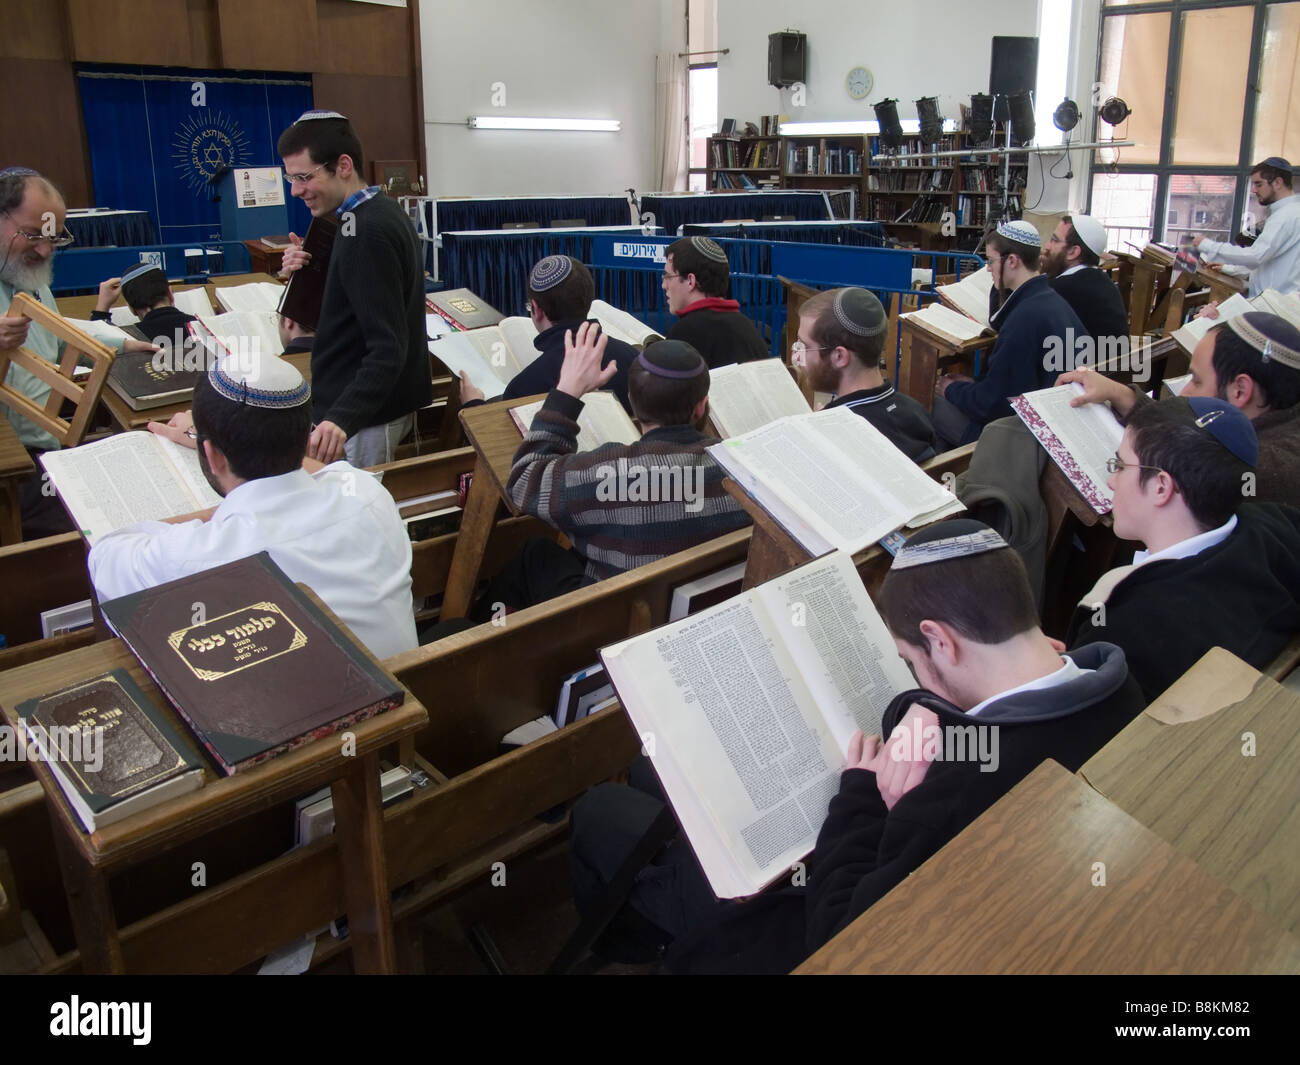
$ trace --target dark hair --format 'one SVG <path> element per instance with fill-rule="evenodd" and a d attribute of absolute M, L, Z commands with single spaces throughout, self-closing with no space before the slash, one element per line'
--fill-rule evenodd
<path fill-rule="evenodd" d="M 728 263 L 710 259 L 694 247 L 689 237 L 682 237 L 666 247 L 665 254 L 673 256 L 673 266 L 676 273 L 682 276 L 694 274 L 698 288 L 708 297 L 727 298 L 730 290 L 730 275 Z"/>
<path fill-rule="evenodd" d="M 1216 393 L 1220 399 L 1226 399 L 1227 385 L 1242 373 L 1250 376 L 1262 393 L 1261 403 L 1274 411 L 1289 409 L 1300 400 L 1300 371 L 1272 359 L 1265 363 L 1258 351 L 1225 324 L 1220 324 L 1208 331 L 1214 336 L 1212 363 L 1218 386 Z"/>
<path fill-rule="evenodd" d="M 1069 227 L 1065 243 L 1067 247 L 1075 247 L 1080 249 L 1080 263 L 1090 266 L 1097 266 L 1101 258 L 1085 244 L 1083 243 L 1076 230 L 1071 216 L 1067 214 L 1062 219 Z"/>
<path fill-rule="evenodd" d="M 1289 189 L 1293 187 L 1293 175 L 1291 171 L 1275 167 L 1264 162 L 1255 165 L 1250 172 L 1252 176 L 1258 173 L 1264 181 L 1270 183 L 1280 177 L 1285 187 Z"/>
<path fill-rule="evenodd" d="M 28 173 L 19 168 L 14 168 L 11 172 L 0 175 L 0 213 L 10 212 L 20 207 L 25 197 L 28 184 L 34 182 L 43 187 L 59 199 L 63 199 L 60 190 L 44 176 L 34 173 Z"/>
<path fill-rule="evenodd" d="M 1141 484 L 1146 484 L 1157 470 L 1163 470 L 1172 478 L 1194 520 L 1206 531 L 1221 526 L 1235 513 L 1243 499 L 1243 477 L 1252 468 L 1226 449 L 1208 430 L 1195 426 L 1196 416 L 1186 400 L 1175 398 L 1160 402 L 1139 405 L 1129 415 L 1126 426 L 1133 431 L 1133 446 L 1139 464 L 1157 469 L 1139 471 Z"/>
<path fill-rule="evenodd" d="M 286 474 L 302 466 L 311 429 L 311 403 L 284 409 L 270 409 L 232 402 L 217 393 L 205 373 L 198 376 L 193 394 L 192 409 L 197 445 L 207 438 L 224 455 L 233 473 L 245 481 Z"/>
<path fill-rule="evenodd" d="M 164 273 L 157 270 L 151 270 L 146 273 L 122 285 L 122 295 L 129 309 L 133 312 L 150 308 L 166 298 L 170 292 L 169 283 Z"/>
<path fill-rule="evenodd" d="M 1002 256 L 1013 254 L 1017 255 L 1028 270 L 1037 271 L 1041 249 L 1015 242 L 994 230 L 986 237 L 986 248 L 992 249 Z"/>
<path fill-rule="evenodd" d="M 851 352 L 869 369 L 881 368 L 886 334 L 884 330 L 873 336 L 865 337 L 851 332 L 840 323 L 834 312 L 834 300 L 842 288 L 820 292 L 809 298 L 800 306 L 798 312 L 801 317 L 812 318 L 811 334 L 818 347 L 830 350 L 841 346 Z"/>
<path fill-rule="evenodd" d="M 594 283 L 588 268 L 576 259 L 572 259 L 573 267 L 568 276 L 558 284 L 544 292 L 538 292 L 529 287 L 527 297 L 536 301 L 542 313 L 554 324 L 565 321 L 586 320 L 594 297 Z"/>
<path fill-rule="evenodd" d="M 709 393 L 709 369 L 689 378 L 669 378 L 654 374 L 644 368 L 639 359 L 634 359 L 629 365 L 627 373 L 628 396 L 635 417 L 643 424 L 670 426 L 692 424 L 695 408 Z M 646 343 L 644 350 L 649 351 L 660 340 L 656 339 Z M 683 346 L 696 350 L 683 342 Z"/>
<path fill-rule="evenodd" d="M 944 623 L 968 639 L 983 644 L 997 644 L 1037 627 L 1040 620 L 1023 562 L 1017 552 L 1008 548 L 888 572 L 875 599 L 880 613 L 893 637 L 922 648 L 928 648 L 928 640 L 920 633 L 920 623 L 927 619 Z"/>
<path fill-rule="evenodd" d="M 291 156 L 305 149 L 315 165 L 324 165 L 330 174 L 334 174 L 339 157 L 345 153 L 351 158 L 354 169 L 360 177 L 364 171 L 363 151 L 360 141 L 348 120 L 344 118 L 332 118 L 295 122 L 280 135 L 277 145 L 277 152 L 282 157 Z"/>

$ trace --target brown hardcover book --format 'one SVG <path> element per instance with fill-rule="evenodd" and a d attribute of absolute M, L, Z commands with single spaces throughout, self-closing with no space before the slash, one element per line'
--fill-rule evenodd
<path fill-rule="evenodd" d="M 499 324 L 504 316 L 469 289 L 461 288 L 429 293 L 426 297 L 426 305 L 428 309 L 438 314 L 461 330 L 470 330 Z"/>
<path fill-rule="evenodd" d="M 401 704 L 405 694 L 396 680 L 372 662 L 359 645 L 291 582 L 265 551 L 257 555 L 101 604 L 103 616 L 127 644 L 226 774 L 239 772 L 312 739 L 324 736 Z"/>
<path fill-rule="evenodd" d="M 313 218 L 303 242 L 303 250 L 311 255 L 310 262 L 290 275 L 281 300 L 280 313 L 314 331 L 319 323 L 323 295 L 332 248 L 338 229 L 338 223 L 330 217 Z"/>
<path fill-rule="evenodd" d="M 85 682 L 20 704 L 16 709 L 41 758 L 46 761 L 88 831 L 93 831 L 201 786 L 203 762 L 198 754 L 143 692 L 125 670 L 115 670 Z"/>

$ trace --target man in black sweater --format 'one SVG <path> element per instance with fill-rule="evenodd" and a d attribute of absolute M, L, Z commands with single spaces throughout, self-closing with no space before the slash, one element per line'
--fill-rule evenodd
<path fill-rule="evenodd" d="M 862 288 L 843 288 L 819 293 L 803 303 L 799 310 L 800 325 L 794 354 L 797 362 L 801 361 L 813 391 L 833 393 L 834 397 L 826 407 L 846 406 L 872 424 L 909 458 L 920 463 L 936 454 L 935 430 L 927 412 L 915 399 L 897 392 L 882 376 L 881 362 L 888 320 L 882 304 L 874 294 Z"/>
<path fill-rule="evenodd" d="M 1128 334 L 1128 316 L 1116 284 L 1099 268 L 1100 257 L 1106 251 L 1107 238 L 1105 228 L 1094 218 L 1084 215 L 1065 215 L 1041 252 L 1040 269 L 1049 277 L 1052 288 L 1063 297 L 1081 320 L 1094 343 L 1093 365 L 1111 355 L 1127 354 Z"/>
<path fill-rule="evenodd" d="M 597 946 L 605 955 L 644 961 L 667 949 L 666 961 L 674 970 L 702 972 L 787 972 L 879 900 L 1048 757 L 1074 771 L 1136 716 L 1144 704 L 1119 649 L 1103 643 L 1066 655 L 1043 634 L 1020 557 L 988 527 L 967 518 L 933 524 L 912 536 L 899 552 L 877 598 L 881 615 L 922 687 L 897 695 L 883 714 L 882 737 L 854 734 L 847 753 L 847 766 L 802 876 L 746 901 L 720 901 L 712 895 L 686 840 L 678 838 L 638 875 L 630 901 Z M 574 809 L 572 824 L 573 872 L 579 909 L 588 908 L 662 807 L 660 800 L 638 789 L 605 783 L 587 794 Z"/>
<path fill-rule="evenodd" d="M 338 216 L 339 227 L 330 258 L 311 363 L 315 423 L 307 455 L 326 464 L 345 457 L 353 466 L 364 467 L 392 461 L 397 444 L 412 429 L 415 411 L 432 403 L 432 384 L 426 338 L 422 256 L 413 224 L 395 200 L 364 184 L 362 147 L 348 120 L 335 112 L 307 112 L 282 134 L 277 145 L 293 195 L 303 200 L 314 217 Z M 299 270 L 309 259 L 297 237 L 282 259 L 287 272 Z"/>
<path fill-rule="evenodd" d="M 703 236 L 682 237 L 668 246 L 665 253 L 666 263 L 661 285 L 670 311 L 679 318 L 668 332 L 668 338 L 690 344 L 704 357 L 710 369 L 770 356 L 770 351 L 754 324 L 741 313 L 738 301 L 728 298 L 730 287 L 729 266 L 725 251 L 715 241 Z"/>
<path fill-rule="evenodd" d="M 188 324 L 196 319 L 175 307 L 168 280 L 162 268 L 150 263 L 143 263 L 127 271 L 121 278 L 111 278 L 101 283 L 95 308 L 91 313 L 91 320 L 111 322 L 111 309 L 120 294 L 132 314 L 141 320 L 128 329 L 141 340 L 170 349 L 183 349 L 189 339 Z"/>

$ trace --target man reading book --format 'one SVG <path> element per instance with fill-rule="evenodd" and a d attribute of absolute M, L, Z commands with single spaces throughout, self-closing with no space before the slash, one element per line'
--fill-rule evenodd
<path fill-rule="evenodd" d="M 1040 255 L 1040 266 L 1055 291 L 1062 296 L 1083 323 L 1094 344 L 1094 364 L 1110 355 L 1116 356 L 1128 353 L 1129 321 L 1117 284 L 1098 266 L 1107 246 L 1106 230 L 1100 222 L 1087 215 L 1066 215 L 1058 225 Z"/>
<path fill-rule="evenodd" d="M 1020 559 L 990 528 L 968 518 L 932 524 L 909 538 L 896 557 L 877 598 L 881 616 L 921 687 L 898 694 L 883 713 L 881 736 L 852 736 L 838 792 L 831 800 L 812 855 L 788 880 L 749 900 L 721 902 L 713 896 L 684 838 L 676 840 L 638 875 L 627 907 L 596 946 L 608 955 L 644 961 L 666 949 L 671 969 L 700 972 L 787 972 L 896 886 L 1047 757 L 1075 770 L 1133 718 L 1144 705 L 1119 648 L 1102 643 L 1065 655 L 1043 634 Z M 572 817 L 572 867 L 579 910 L 591 907 L 662 806 L 661 799 L 637 788 L 604 783 L 579 800 Z"/>
<path fill-rule="evenodd" d="M 1191 352 L 1191 379 L 1181 393 L 1183 398 L 1214 397 L 1230 403 L 1250 419 L 1258 440 L 1258 458 L 1254 500 L 1300 505 L 1300 331 L 1279 315 L 1255 311 L 1233 317 L 1210 329 Z M 1153 402 L 1147 395 L 1091 370 L 1074 370 L 1060 376 L 1058 384 L 1076 382 L 1084 386 L 1085 392 L 1071 402 L 1075 406 L 1093 402 L 1107 402 L 1122 421 L 1138 407 Z"/>
<path fill-rule="evenodd" d="M 1249 494 L 1258 453 L 1255 433 L 1243 412 L 1220 399 L 1196 397 L 1140 406 L 1132 412 L 1110 470 L 1115 536 L 1142 544 L 1131 565 L 1111 570 L 1081 599 L 1066 638 L 1072 648 L 1100 640 L 1123 647 L 1135 677 L 1149 699 L 1156 697 L 1212 647 L 1220 646 L 1262 670 L 1300 630 L 1300 510 L 1281 504 L 1242 502 Z"/>
<path fill-rule="evenodd" d="M 412 549 L 393 499 L 372 476 L 339 460 L 311 474 L 302 468 L 311 429 L 310 389 L 296 369 L 276 356 L 245 358 L 231 354 L 212 366 L 194 387 L 193 431 L 203 475 L 224 501 L 207 517 L 138 523 L 101 538 L 89 552 L 88 567 L 98 597 L 108 600 L 266 551 L 292 580 L 309 585 L 376 657 L 384 658 L 416 646 L 410 572 Z"/>
<path fill-rule="evenodd" d="M 799 310 L 799 332 L 793 356 L 802 363 L 809 382 L 815 392 L 830 392 L 834 397 L 827 407 L 847 406 L 874 426 L 911 459 L 920 463 L 936 454 L 935 430 L 928 413 L 915 399 L 897 392 L 883 377 L 881 367 L 888 317 L 876 295 L 862 288 L 843 288 L 819 293 L 803 303 Z"/>
<path fill-rule="evenodd" d="M 556 387 L 565 356 L 565 337 L 587 320 L 594 296 L 594 282 L 586 265 L 567 255 L 549 255 L 535 264 L 529 275 L 528 294 L 530 317 L 539 332 L 533 342 L 540 354 L 508 383 L 501 398 L 508 400 L 545 393 Z M 627 393 L 627 371 L 638 352 L 631 345 L 614 338 L 607 338 L 606 364 L 614 363 L 616 369 L 608 384 L 628 412 L 632 412 Z M 485 395 L 462 374 L 461 391 L 462 406 L 472 405 L 483 401 Z"/>
<path fill-rule="evenodd" d="M 724 473 L 704 449 L 716 441 L 702 431 L 707 420 L 709 373 L 702 356 L 689 345 L 667 339 L 650 344 L 636 356 L 628 372 L 629 397 L 643 436 L 631 445 L 610 444 L 579 454 L 577 440 L 583 395 L 604 386 L 617 370 L 604 356 L 608 339 L 594 323 L 582 323 L 575 334 L 565 334 L 566 352 L 557 387 L 547 397 L 515 455 L 507 487 L 515 506 L 555 527 L 573 543 L 573 551 L 564 551 L 545 538 L 529 541 L 483 596 L 478 617 L 499 603 L 511 608 L 527 606 L 684 550 L 750 524 L 747 514 L 723 488 Z"/>
<path fill-rule="evenodd" d="M 670 312 L 678 318 L 668 333 L 668 338 L 689 344 L 702 355 L 710 369 L 771 356 L 770 352 L 754 324 L 741 313 L 739 302 L 729 298 L 730 276 L 727 254 L 718 243 L 704 236 L 690 236 L 679 239 L 666 247 L 666 261 L 661 283 Z"/>
<path fill-rule="evenodd" d="M 169 352 L 182 350 L 191 339 L 187 326 L 196 318 L 175 307 L 169 283 L 163 269 L 151 263 L 141 263 L 118 278 L 110 278 L 100 284 L 96 307 L 91 313 L 91 320 L 111 321 L 111 309 L 119 296 L 124 300 L 128 308 L 140 321 L 133 327 L 145 339 Z"/>
<path fill-rule="evenodd" d="M 1038 270 L 1041 241 L 1035 228 L 1025 221 L 1003 222 L 987 237 L 986 254 L 995 289 L 1010 289 L 1010 294 L 990 319 L 998 334 L 988 361 L 987 373 L 978 381 L 961 374 L 945 374 L 936 385 L 933 418 L 942 449 L 975 441 L 985 424 L 1013 413 L 1008 401 L 1011 396 L 1050 386 L 1057 373 L 1049 369 L 1049 352 L 1058 351 L 1069 335 L 1080 337 L 1088 333 L 1077 315 Z"/>
<path fill-rule="evenodd" d="M 1285 293 L 1300 291 L 1300 199 L 1293 192 L 1293 171 L 1290 163 L 1281 157 L 1270 157 L 1253 168 L 1250 177 L 1251 191 L 1260 205 L 1268 208 L 1268 217 L 1258 237 L 1250 247 L 1238 247 L 1227 241 L 1215 241 L 1200 235 L 1192 241 L 1198 253 L 1208 261 L 1249 268 L 1250 276 L 1248 295 L 1253 298 L 1269 288 Z"/>
<path fill-rule="evenodd" d="M 397 446 L 414 425 L 414 412 L 432 402 L 432 384 L 426 344 L 423 260 L 414 226 L 396 200 L 365 184 L 362 145 L 347 119 L 336 112 L 314 111 L 306 113 L 281 134 L 277 147 L 293 195 L 303 200 L 314 217 L 338 216 L 339 228 L 330 254 L 312 357 L 315 421 L 307 448 L 309 457 L 328 464 L 345 456 L 354 466 L 367 467 L 392 461 Z M 295 246 L 284 251 L 283 270 L 292 274 L 311 258 L 295 237 Z"/>

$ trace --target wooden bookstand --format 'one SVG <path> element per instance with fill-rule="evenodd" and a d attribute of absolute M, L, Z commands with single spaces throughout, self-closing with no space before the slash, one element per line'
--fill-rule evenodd
<path fill-rule="evenodd" d="M 17 293 L 8 311 L 8 317 L 25 317 L 44 328 L 65 343 L 64 351 L 56 367 L 27 348 L 0 349 L 0 402 L 55 437 L 63 447 L 74 447 L 82 441 L 116 355 L 113 350 L 72 326 L 57 313 L 25 293 Z M 15 388 L 4 382 L 11 365 L 18 366 L 50 385 L 51 391 L 43 409 Z M 94 367 L 84 385 L 73 380 L 73 372 L 82 353 L 91 359 Z M 70 400 L 75 408 L 71 421 L 61 417 L 60 410 L 65 399 Z"/>

